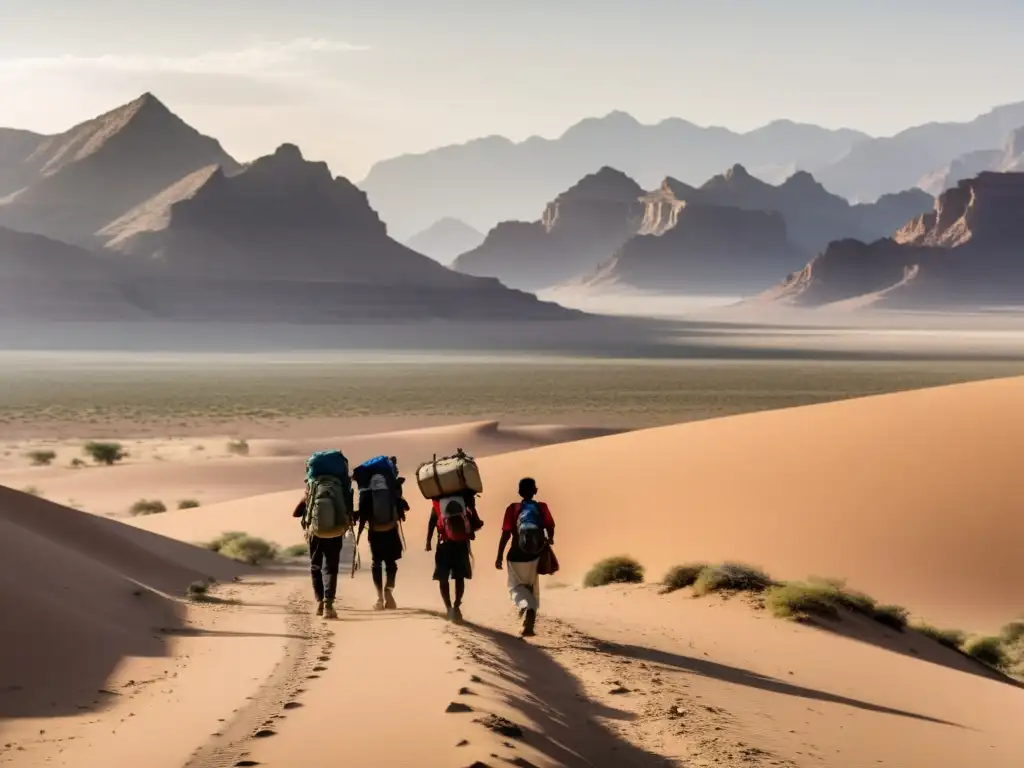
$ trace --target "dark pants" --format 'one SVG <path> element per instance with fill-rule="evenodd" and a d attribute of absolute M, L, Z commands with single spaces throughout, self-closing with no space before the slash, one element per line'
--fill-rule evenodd
<path fill-rule="evenodd" d="M 394 561 L 388 561 L 384 562 L 378 561 L 373 561 L 371 567 L 371 571 L 373 582 L 378 591 L 385 587 L 384 577 L 385 571 L 387 579 L 386 584 L 386 589 L 394 589 L 396 581 L 397 569 L 397 563 Z"/>
<path fill-rule="evenodd" d="M 314 593 L 318 601 L 334 602 L 336 596 L 337 580 L 341 552 L 343 545 L 344 537 L 322 539 L 313 536 L 309 542 L 311 573 Z"/>
<path fill-rule="evenodd" d="M 385 586 L 384 577 L 385 571 L 387 576 L 386 588 L 394 590 L 397 573 L 397 560 L 401 559 L 403 550 L 401 537 L 398 528 L 385 531 L 370 531 L 368 535 L 372 561 L 371 568 L 372 579 L 376 588 L 380 592 Z"/>

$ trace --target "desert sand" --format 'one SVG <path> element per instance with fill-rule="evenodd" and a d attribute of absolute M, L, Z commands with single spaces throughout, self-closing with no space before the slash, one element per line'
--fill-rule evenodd
<path fill-rule="evenodd" d="M 1 497 L 4 605 L 13 605 L 4 632 L 0 762 L 16 765 L 325 766 L 344 763 L 389 766 L 865 766 L 1010 768 L 1024 763 L 1018 731 L 1024 715 L 1024 688 L 929 640 L 844 620 L 836 632 L 775 619 L 743 599 L 693 598 L 687 590 L 667 596 L 646 585 L 585 589 L 575 586 L 594 560 L 620 552 L 640 559 L 653 583 L 672 563 L 733 559 L 763 566 L 776 577 L 833 576 L 937 623 L 988 632 L 1024 611 L 1024 584 L 1012 579 L 1024 526 L 1018 510 L 1024 482 L 1015 468 L 1024 445 L 1024 380 L 1020 377 L 746 415 L 568 442 L 574 435 L 548 427 L 489 442 L 479 434 L 501 426 L 460 426 L 346 440 L 342 446 L 353 459 L 391 447 L 407 474 L 446 437 L 483 456 L 482 529 L 474 546 L 476 572 L 467 592 L 464 627 L 444 623 L 424 546 L 427 509 L 414 490 L 398 584 L 399 611 L 373 613 L 366 546 L 355 577 L 343 561 L 339 622 L 314 621 L 305 563 L 246 569 L 184 544 L 240 529 L 286 546 L 302 540 L 290 510 L 300 493 L 295 470 L 278 469 L 284 488 L 192 509 L 115 521 L 8 491 Z M 536 640 L 516 639 L 516 617 L 493 561 L 501 514 L 521 475 L 534 475 L 559 524 L 556 546 L 564 570 L 546 581 Z M 205 488 L 241 462 L 298 461 L 308 445 L 296 446 L 296 456 L 255 455 L 193 462 Z M 213 575 L 215 603 L 186 603 L 180 596 L 189 581 Z M 77 473 L 127 478 L 163 468 L 159 461 Z M 197 478 L 164 476 L 167 499 L 186 495 Z M 76 694 L 60 687 L 70 666 L 63 643 L 75 646 Z"/>

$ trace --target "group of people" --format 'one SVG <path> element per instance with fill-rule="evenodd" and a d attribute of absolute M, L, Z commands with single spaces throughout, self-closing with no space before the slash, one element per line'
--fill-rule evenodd
<path fill-rule="evenodd" d="M 558 568 L 553 551 L 555 524 L 548 505 L 537 500 L 538 488 L 534 478 L 523 478 L 518 485 L 519 500 L 509 505 L 504 514 L 495 563 L 496 570 L 506 569 L 509 594 L 519 613 L 522 637 L 534 636 L 540 593 L 540 575 L 553 572 Z M 473 575 L 472 544 L 484 524 L 476 510 L 476 493 L 469 491 L 433 501 L 427 525 L 426 551 L 434 550 L 434 579 L 437 583 L 448 621 L 461 624 L 466 583 Z M 371 555 L 371 574 L 376 593 L 375 610 L 391 610 L 398 607 L 394 595 L 398 568 L 405 546 L 402 526 L 411 507 L 401 491 L 405 480 L 398 474 L 396 457 L 388 457 L 395 474 L 391 497 L 394 506 L 392 518 L 382 521 L 378 511 L 380 501 L 374 499 L 375 488 L 360 485 L 357 507 L 349 500 L 352 511 L 351 524 L 357 545 L 366 531 Z M 295 509 L 294 516 L 301 517 L 308 541 L 313 589 L 317 604 L 316 614 L 326 619 L 337 618 L 335 604 L 340 558 L 345 536 L 321 538 L 311 531 L 305 498 Z M 436 532 L 437 544 L 433 547 Z"/>

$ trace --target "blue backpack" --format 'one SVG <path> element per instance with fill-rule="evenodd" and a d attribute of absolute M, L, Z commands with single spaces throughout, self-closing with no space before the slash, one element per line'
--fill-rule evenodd
<path fill-rule="evenodd" d="M 362 489 L 368 489 L 371 478 L 375 475 L 382 475 L 391 483 L 396 479 L 397 475 L 396 469 L 389 457 L 381 455 L 370 459 L 357 466 L 352 472 L 352 476 L 358 486 Z"/>
<path fill-rule="evenodd" d="M 520 503 L 516 523 L 516 530 L 518 547 L 526 555 L 539 557 L 543 551 L 546 544 L 546 537 L 544 531 L 544 519 L 539 503 L 533 500 L 525 500 Z"/>
<path fill-rule="evenodd" d="M 353 477 L 360 490 L 360 514 L 365 516 L 371 524 L 371 530 L 380 531 L 390 530 L 397 526 L 399 519 L 397 483 L 397 470 L 390 458 L 385 456 L 376 456 L 353 469 Z"/>

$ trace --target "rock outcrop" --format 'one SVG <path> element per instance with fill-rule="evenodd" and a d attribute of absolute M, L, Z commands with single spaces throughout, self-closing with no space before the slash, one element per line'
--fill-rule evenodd
<path fill-rule="evenodd" d="M 986 149 L 970 152 L 957 157 L 948 164 L 922 178 L 918 185 L 922 189 L 936 196 L 946 190 L 956 186 L 961 180 L 972 178 L 986 171 L 997 172 L 1024 172 L 1024 126 L 1010 133 L 1000 149 Z"/>
<path fill-rule="evenodd" d="M 643 234 L 631 239 L 606 263 L 577 283 L 582 287 L 600 290 L 635 289 L 647 292 L 698 295 L 741 295 L 761 291 L 782 273 L 792 270 L 805 259 L 803 253 L 788 241 L 786 221 L 777 212 L 681 201 L 670 209 L 671 223 L 659 233 Z M 657 204 L 664 211 L 666 202 Z"/>
<path fill-rule="evenodd" d="M 963 308 L 1024 304 L 1024 216 L 1024 173 L 983 173 L 940 195 L 932 211 L 906 224 L 895 236 L 869 244 L 852 240 L 834 243 L 814 260 L 766 293 L 762 298 L 800 306 L 817 306 L 842 302 L 855 305 L 893 308 L 936 309 Z"/>
<path fill-rule="evenodd" d="M 443 264 L 450 264 L 458 256 L 477 247 L 483 242 L 485 235 L 458 219 L 447 217 L 438 221 L 405 242 L 407 246 L 413 250 L 428 256 Z"/>
<path fill-rule="evenodd" d="M 135 101 L 81 124 L 60 135 L 43 138 L 20 163 L 21 187 L 0 201 L 0 225 L 90 247 L 101 243 L 97 233 L 109 224 L 188 175 L 207 166 L 216 165 L 231 173 L 239 167 L 215 139 L 202 135 L 171 112 L 154 96 L 147 93 Z"/>
<path fill-rule="evenodd" d="M 496 277 L 507 285 L 530 290 L 548 287 L 595 268 L 640 229 L 644 216 L 643 190 L 637 183 L 621 172 L 604 166 L 596 173 L 588 175 L 549 203 L 538 222 L 504 222 L 491 229 L 481 246 L 459 256 L 453 263 L 453 268 L 467 274 Z"/>

